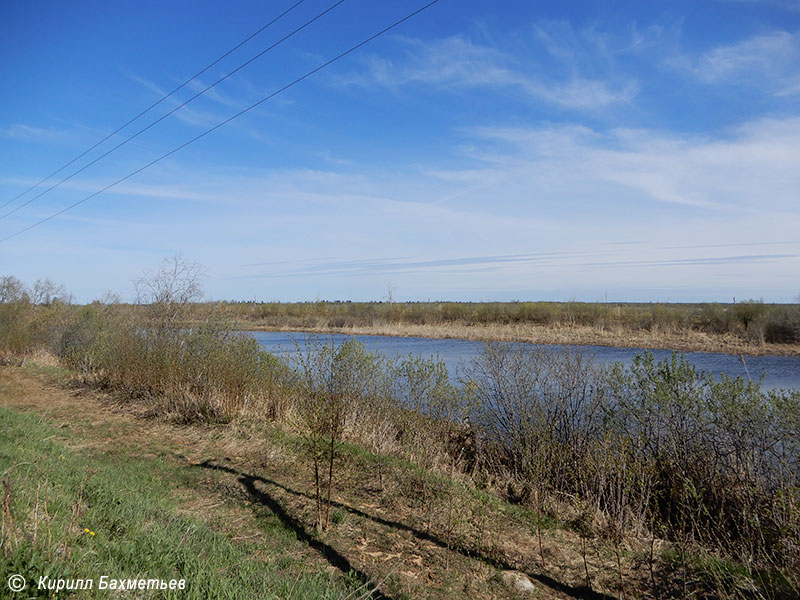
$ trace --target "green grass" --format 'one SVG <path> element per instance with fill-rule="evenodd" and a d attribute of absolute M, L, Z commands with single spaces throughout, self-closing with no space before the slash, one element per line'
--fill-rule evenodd
<path fill-rule="evenodd" d="M 73 374 L 67 369 L 59 365 L 44 364 L 35 360 L 26 360 L 23 367 L 29 374 L 44 376 L 51 384 L 62 386 L 67 386 L 74 378 Z"/>
<path fill-rule="evenodd" d="M 299 544 L 292 533 L 276 522 L 265 522 L 259 530 L 254 542 L 232 541 L 229 536 L 213 530 L 208 522 L 182 514 L 174 488 L 191 485 L 194 476 L 157 458 L 121 459 L 96 452 L 70 450 L 64 431 L 55 429 L 34 415 L 0 406 L 0 474 L 7 483 L 9 512 L 3 515 L 2 566 L 3 579 L 0 597 L 49 598 L 53 592 L 35 589 L 39 577 L 94 579 L 94 590 L 75 593 L 81 598 L 110 598 L 112 593 L 97 589 L 100 575 L 118 578 L 186 579 L 185 591 L 128 592 L 138 598 L 170 598 L 193 599 L 220 598 L 342 598 L 359 585 L 345 578 L 333 579 L 321 565 L 315 573 L 289 555 Z M 23 575 L 29 582 L 24 594 L 12 595 L 4 581 L 14 572 Z"/>
<path fill-rule="evenodd" d="M 746 600 L 753 598 L 767 598 L 771 600 L 795 600 L 800 590 L 778 570 L 750 569 L 740 562 L 730 560 L 724 557 L 712 554 L 700 548 L 692 547 L 683 555 L 675 548 L 669 548 L 662 553 L 662 558 L 669 571 L 678 574 L 682 573 L 681 567 L 685 564 L 690 567 L 691 579 L 688 588 L 694 591 L 694 595 L 707 595 L 729 599 Z"/>

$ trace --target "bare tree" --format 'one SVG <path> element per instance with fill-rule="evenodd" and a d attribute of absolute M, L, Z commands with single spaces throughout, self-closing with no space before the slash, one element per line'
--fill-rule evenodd
<path fill-rule="evenodd" d="M 148 304 L 153 308 L 154 316 L 159 323 L 166 326 L 173 324 L 181 309 L 187 304 L 201 300 L 203 296 L 201 281 L 205 275 L 200 263 L 188 260 L 179 254 L 164 259 L 157 271 L 147 271 L 134 280 L 136 292 L 136 303 L 141 304 Z"/>
<path fill-rule="evenodd" d="M 33 304 L 39 304 L 48 305 L 57 299 L 65 299 L 68 295 L 64 286 L 54 283 L 51 279 L 45 278 L 36 281 L 30 291 L 30 299 Z"/>
<path fill-rule="evenodd" d="M 393 286 L 391 282 L 387 282 L 386 287 L 387 291 L 387 295 L 385 297 L 388 303 L 391 304 L 394 302 L 394 294 L 397 290 L 397 286 Z"/>
<path fill-rule="evenodd" d="M 0 278 L 0 303 L 12 302 L 22 300 L 27 294 L 24 284 L 20 280 L 13 276 L 4 276 Z"/>
<path fill-rule="evenodd" d="M 337 347 L 332 341 L 325 343 L 313 338 L 308 343 L 305 351 L 298 350 L 299 375 L 304 394 L 304 402 L 301 411 L 305 421 L 307 448 L 312 459 L 315 484 L 316 516 L 316 528 L 326 531 L 329 526 L 336 464 L 345 435 L 354 428 L 354 421 L 365 419 L 364 412 L 377 400 L 376 396 L 380 388 L 381 358 L 366 351 L 362 343 L 351 339 Z"/>
<path fill-rule="evenodd" d="M 94 301 L 94 303 L 100 304 L 105 306 L 109 306 L 122 304 L 122 300 L 119 294 L 115 292 L 109 290 L 104 292 L 102 296 Z"/>

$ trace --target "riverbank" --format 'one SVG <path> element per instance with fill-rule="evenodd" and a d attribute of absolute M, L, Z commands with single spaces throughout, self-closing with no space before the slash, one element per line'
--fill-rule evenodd
<path fill-rule="evenodd" d="M 622 348 L 664 349 L 685 352 L 703 352 L 758 356 L 768 355 L 791 356 L 800 356 L 800 344 L 752 343 L 734 334 L 714 334 L 696 331 L 634 331 L 623 328 L 601 328 L 590 326 L 544 326 L 525 324 L 490 324 L 456 323 L 423 325 L 404 323 L 378 323 L 371 325 L 356 325 L 334 326 L 321 320 L 317 325 L 290 323 L 283 325 L 272 323 L 245 321 L 235 323 L 239 329 L 257 331 L 287 331 L 321 334 L 366 335 L 379 335 L 397 337 L 415 337 L 437 339 L 463 339 L 473 341 L 505 341 L 560 345 L 586 345 Z"/>
<path fill-rule="evenodd" d="M 612 546 L 600 536 L 582 537 L 567 524 L 550 518 L 542 523 L 538 540 L 531 526 L 531 511 L 470 486 L 462 477 L 451 478 L 395 460 L 385 462 L 380 497 L 376 500 L 375 456 L 364 448 L 348 445 L 340 455 L 348 483 L 335 493 L 332 526 L 324 533 L 314 529 L 313 479 L 309 476 L 300 435 L 257 417 L 242 415 L 229 424 L 176 424 L 149 414 L 140 404 L 78 384 L 52 358 L 42 354 L 22 367 L 0 366 L 0 423 L 10 435 L 0 442 L 0 469 L 9 485 L 15 537 L 8 537 L 7 559 L 32 587 L 42 573 L 70 573 L 70 579 L 98 580 L 101 574 L 128 579 L 137 573 L 186 583 L 180 596 L 194 600 L 211 597 L 347 600 L 416 598 L 438 600 L 455 597 L 497 600 L 524 594 L 514 590 L 519 580 L 536 589 L 533 596 L 542 600 L 614 600 L 619 572 Z M 654 599 L 646 566 L 634 556 L 623 556 L 621 566 L 628 592 Z M 671 564 L 659 555 L 653 561 L 660 581 L 667 581 Z M 648 543 L 630 537 L 629 542 L 641 555 Z M 101 590 L 82 591 L 84 598 L 105 598 Z M 542 566 L 534 547 L 541 548 L 548 567 Z M 658 550 L 666 552 L 670 545 L 658 539 Z M 591 574 L 592 587 L 586 587 L 585 573 Z"/>
<path fill-rule="evenodd" d="M 589 345 L 751 355 L 800 355 L 800 304 L 771 304 L 750 300 L 736 303 L 628 303 L 540 302 L 389 302 L 229 303 L 225 302 L 196 305 L 194 313 L 200 322 L 208 314 L 220 314 L 242 329 L 466 339 L 474 341 L 517 341 L 547 344 Z"/>

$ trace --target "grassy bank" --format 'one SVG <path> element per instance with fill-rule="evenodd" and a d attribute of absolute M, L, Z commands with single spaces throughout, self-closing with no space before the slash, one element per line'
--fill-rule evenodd
<path fill-rule="evenodd" d="M 340 598 L 357 596 L 358 583 L 332 578 L 322 565 L 313 566 L 290 557 L 297 542 L 289 529 L 260 530 L 257 544 L 252 538 L 235 540 L 214 515 L 186 509 L 202 474 L 181 468 L 155 457 L 116 456 L 80 447 L 88 441 L 84 436 L 71 434 L 41 419 L 36 413 L 24 413 L 0 405 L 0 469 L 4 486 L 2 525 L 2 574 L 21 574 L 29 583 L 21 598 L 67 597 L 94 598 L 116 597 L 113 591 L 99 589 L 101 574 L 113 579 L 159 579 L 167 582 L 185 580 L 185 589 L 147 592 L 136 597 L 167 598 Z M 83 587 L 82 591 L 57 590 L 59 578 Z M 50 581 L 41 589 L 37 586 L 42 577 Z M 92 581 L 90 590 L 76 581 Z M 4 580 L 3 598 L 9 593 Z"/>
<path fill-rule="evenodd" d="M 343 302 L 289 303 L 220 303 L 214 307 L 242 329 L 291 330 L 325 333 L 368 334 L 468 339 L 486 341 L 522 341 L 549 344 L 579 344 L 752 354 L 800 354 L 800 305 L 774 305 L 747 301 L 735 304 L 614 304 L 567 302 L 471 303 L 365 303 Z"/>

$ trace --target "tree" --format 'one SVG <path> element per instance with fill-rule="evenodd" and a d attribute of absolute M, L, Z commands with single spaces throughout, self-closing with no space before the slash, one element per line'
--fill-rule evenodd
<path fill-rule="evenodd" d="M 0 278 L 0 303 L 14 302 L 21 300 L 27 296 L 24 284 L 20 280 L 13 276 L 4 276 Z"/>
<path fill-rule="evenodd" d="M 54 283 L 51 279 L 45 278 L 36 281 L 30 291 L 30 299 L 33 304 L 48 305 L 58 299 L 63 301 L 68 295 L 64 286 Z"/>
<path fill-rule="evenodd" d="M 298 350 L 299 371 L 304 397 L 301 413 L 306 423 L 307 448 L 312 459 L 315 484 L 316 518 L 316 529 L 325 530 L 329 527 L 335 464 L 346 433 L 351 429 L 354 420 L 364 419 L 363 410 L 376 399 L 380 375 L 384 370 L 377 355 L 367 352 L 363 344 L 353 338 L 336 347 L 333 341 L 323 343 L 318 340 L 309 340 L 305 353 Z"/>
<path fill-rule="evenodd" d="M 388 303 L 391 304 L 394 302 L 394 294 L 397 290 L 397 286 L 393 286 L 391 282 L 387 282 L 386 287 L 387 291 L 387 295 L 385 297 Z"/>
<path fill-rule="evenodd" d="M 155 320 L 161 325 L 168 326 L 172 325 L 183 307 L 188 304 L 202 299 L 203 293 L 201 282 L 205 274 L 199 263 L 185 259 L 182 255 L 178 254 L 164 259 L 157 271 L 146 271 L 139 277 L 134 280 L 136 292 L 136 303 L 141 304 L 147 304 L 151 306 Z"/>

